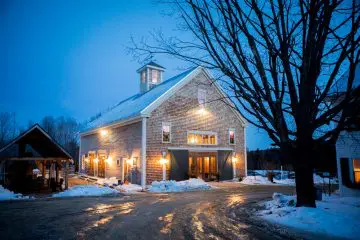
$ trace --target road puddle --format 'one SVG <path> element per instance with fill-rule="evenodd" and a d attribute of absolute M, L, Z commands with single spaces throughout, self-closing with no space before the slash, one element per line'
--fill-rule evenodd
<path fill-rule="evenodd" d="M 174 215 L 173 213 L 169 213 L 165 215 L 165 216 L 157 218 L 159 219 L 159 220 L 164 222 L 165 224 L 165 226 L 160 229 L 160 232 L 164 234 L 165 234 L 169 233 L 172 225 L 173 217 L 174 219 Z"/>
<path fill-rule="evenodd" d="M 227 203 L 229 203 L 226 205 L 230 207 L 238 205 L 242 203 L 244 203 L 245 200 L 243 196 L 236 194 L 231 194 L 233 195 L 229 195 L 227 199 Z"/>

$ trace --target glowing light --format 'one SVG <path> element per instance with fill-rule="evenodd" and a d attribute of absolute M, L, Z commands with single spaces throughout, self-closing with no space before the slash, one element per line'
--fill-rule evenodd
<path fill-rule="evenodd" d="M 104 137 L 108 135 L 108 131 L 104 129 L 100 131 L 101 136 Z"/>
<path fill-rule="evenodd" d="M 235 157 L 233 157 L 232 160 L 233 163 L 236 163 L 237 162 L 237 158 Z"/>
<path fill-rule="evenodd" d="M 131 159 L 127 159 L 126 162 L 127 164 L 132 165 L 133 164 L 133 160 Z"/>
<path fill-rule="evenodd" d="M 206 112 L 205 108 L 203 107 L 202 107 L 198 110 L 199 114 L 205 114 Z"/>
<path fill-rule="evenodd" d="M 89 158 L 85 158 L 85 162 L 89 162 Z"/>
<path fill-rule="evenodd" d="M 168 160 L 164 158 L 162 158 L 162 160 L 161 158 L 159 162 L 164 165 L 168 163 Z"/>
<path fill-rule="evenodd" d="M 100 159 L 96 158 L 94 160 L 97 164 L 99 160 Z"/>
<path fill-rule="evenodd" d="M 106 160 L 106 163 L 111 164 L 112 163 L 112 159 L 110 155 Z"/>

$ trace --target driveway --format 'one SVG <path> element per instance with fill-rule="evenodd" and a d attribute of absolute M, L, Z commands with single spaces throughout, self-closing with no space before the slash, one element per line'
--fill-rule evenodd
<path fill-rule="evenodd" d="M 260 200 L 271 198 L 273 192 L 279 192 L 290 193 L 294 192 L 294 188 L 281 186 L 250 186 L 234 183 L 214 184 L 219 188 L 209 191 L 160 194 L 143 193 L 127 196 L 54 199 L 4 202 L 0 202 L 0 233 L 1 239 L 144 239 L 280 239 L 289 237 L 250 219 L 248 210 L 253 208 L 254 203 Z"/>

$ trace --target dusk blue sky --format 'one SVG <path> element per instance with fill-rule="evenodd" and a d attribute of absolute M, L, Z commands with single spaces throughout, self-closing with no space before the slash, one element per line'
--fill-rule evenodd
<path fill-rule="evenodd" d="M 178 21 L 161 13 L 169 11 L 166 6 L 157 4 L 153 1 L 126 1 L 112 0 L 96 1 L 86 0 L 82 1 L 14 0 L 1 0 L 0 5 L 0 77 L 2 90 L 0 96 L 0 111 L 15 112 L 17 120 L 21 126 L 26 126 L 29 120 L 37 122 L 47 115 L 58 116 L 71 116 L 81 122 L 139 91 L 139 78 L 136 72 L 140 65 L 132 56 L 127 54 L 126 47 L 130 45 L 130 37 L 133 36 L 138 39 L 149 36 L 150 31 L 161 28 L 166 36 L 177 34 L 174 30 Z M 173 58 L 161 56 L 155 56 L 156 61 L 167 68 L 165 75 L 165 79 L 177 74 L 188 65 Z M 256 128 L 249 127 L 247 137 L 248 147 L 252 149 L 269 147 L 269 141 L 265 134 L 260 134 Z"/>

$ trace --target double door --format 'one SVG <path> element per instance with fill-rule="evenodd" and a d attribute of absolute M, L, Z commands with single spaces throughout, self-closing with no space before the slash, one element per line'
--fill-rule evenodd
<path fill-rule="evenodd" d="M 189 155 L 189 177 L 192 178 L 199 178 L 199 177 L 206 181 L 216 180 L 218 171 L 217 163 L 216 152 L 190 152 Z"/>

